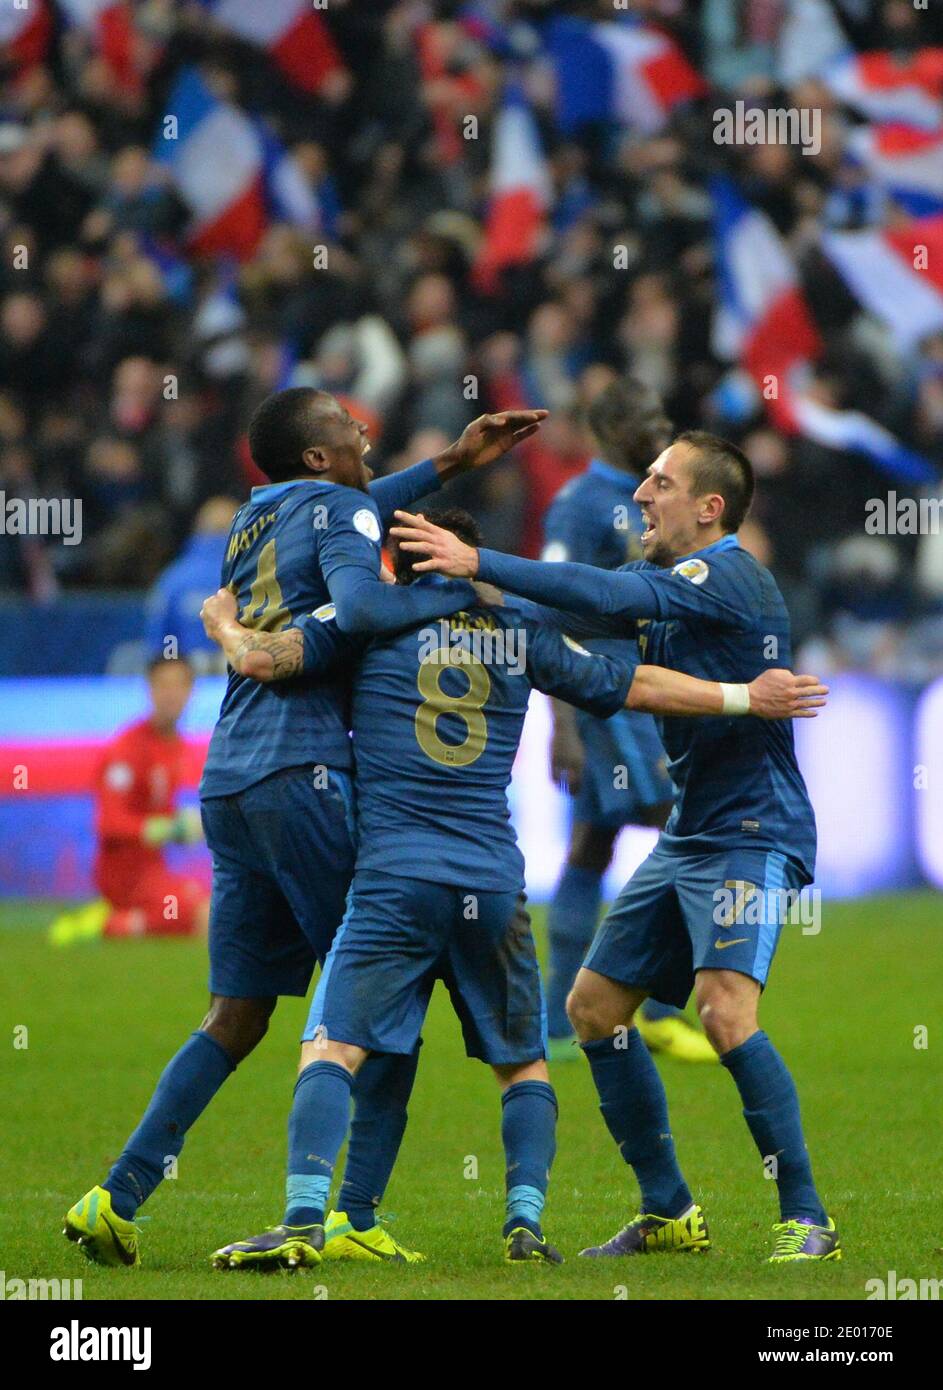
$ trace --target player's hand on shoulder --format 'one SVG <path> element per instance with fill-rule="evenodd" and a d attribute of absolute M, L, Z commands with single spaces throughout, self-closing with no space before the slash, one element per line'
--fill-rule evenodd
<path fill-rule="evenodd" d="M 828 688 L 816 676 L 807 674 L 795 675 L 788 670 L 776 668 L 766 671 L 749 683 L 750 713 L 760 718 L 771 720 L 795 718 L 815 718 L 818 709 L 827 703 Z"/>

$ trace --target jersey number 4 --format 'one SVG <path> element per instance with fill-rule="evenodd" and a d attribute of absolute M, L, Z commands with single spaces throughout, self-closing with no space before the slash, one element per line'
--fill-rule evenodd
<path fill-rule="evenodd" d="M 238 620 L 246 627 L 267 632 L 280 631 L 291 623 L 291 614 L 284 605 L 282 593 L 276 574 L 276 540 L 269 540 L 260 552 L 256 574 L 251 586 L 249 599 Z"/>
<path fill-rule="evenodd" d="M 483 708 L 491 692 L 491 680 L 483 664 L 466 653 L 458 653 L 458 659 L 454 659 L 450 648 L 438 652 L 438 660 L 424 659 L 420 666 L 417 683 L 422 702 L 417 709 L 415 720 L 416 737 L 420 747 L 430 759 L 441 765 L 467 767 L 480 757 L 487 744 L 487 722 Z M 440 716 L 452 713 L 464 723 L 467 737 L 459 744 L 445 743 L 439 735 L 437 724 Z M 441 676 L 449 667 L 461 670 L 468 679 L 468 688 L 463 695 L 454 696 L 442 691 Z"/>

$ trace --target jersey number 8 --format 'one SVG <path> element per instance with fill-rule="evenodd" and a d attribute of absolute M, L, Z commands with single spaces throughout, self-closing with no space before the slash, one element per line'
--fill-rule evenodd
<path fill-rule="evenodd" d="M 469 654 L 460 652 L 454 657 L 450 648 L 439 652 L 437 660 L 424 659 L 420 666 L 417 684 L 423 700 L 416 711 L 415 732 L 420 747 L 431 760 L 441 765 L 467 767 L 480 757 L 487 743 L 487 723 L 483 708 L 491 692 L 491 680 L 484 665 Z M 466 737 L 461 744 L 448 744 L 439 737 L 437 720 L 444 714 L 454 714 L 466 725 Z M 462 670 L 468 680 L 468 688 L 463 695 L 450 695 L 441 689 L 442 672 L 450 668 Z"/>

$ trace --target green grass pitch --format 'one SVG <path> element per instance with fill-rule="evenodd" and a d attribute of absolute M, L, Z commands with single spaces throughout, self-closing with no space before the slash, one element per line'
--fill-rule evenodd
<path fill-rule="evenodd" d="M 583 1244 L 610 1236 L 635 1210 L 636 1188 L 603 1127 L 583 1058 L 552 1068 L 562 1116 L 545 1228 L 568 1258 L 563 1268 L 505 1267 L 500 1256 L 504 1181 L 497 1088 L 487 1068 L 463 1058 L 458 1028 L 441 988 L 432 1002 L 408 1133 L 384 1206 L 403 1242 L 427 1252 L 428 1263 L 414 1267 L 331 1263 L 314 1272 L 269 1276 L 211 1271 L 207 1258 L 216 1246 L 254 1232 L 280 1219 L 287 1112 L 305 1004 L 283 1000 L 266 1040 L 225 1087 L 186 1143 L 176 1181 L 167 1181 L 145 1209 L 142 1268 L 133 1272 L 90 1267 L 60 1235 L 64 1210 L 104 1174 L 140 1114 L 162 1066 L 201 1018 L 205 997 L 205 949 L 191 942 L 108 943 L 58 953 L 47 947 L 41 930 L 52 908 L 7 902 L 0 913 L 5 995 L 0 1073 L 5 1135 L 0 1154 L 0 1265 L 8 1278 L 83 1278 L 85 1299 L 559 1299 L 864 1298 L 870 1277 L 943 1277 L 943 1238 L 938 1223 L 941 1069 L 940 980 L 943 976 L 943 917 L 940 898 L 927 893 L 824 905 L 820 935 L 785 929 L 761 1018 L 796 1074 L 817 1178 L 846 1243 L 844 1262 L 813 1268 L 764 1266 L 776 1201 L 745 1129 L 733 1083 L 721 1068 L 662 1063 L 680 1161 L 711 1222 L 714 1249 L 705 1256 L 660 1256 L 599 1265 L 574 1258 Z M 915 1047 L 915 1029 L 928 1028 L 928 1047 Z"/>

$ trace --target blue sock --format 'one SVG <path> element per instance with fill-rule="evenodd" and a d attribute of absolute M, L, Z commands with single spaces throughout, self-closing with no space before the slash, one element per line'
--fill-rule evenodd
<path fill-rule="evenodd" d="M 179 1156 L 187 1133 L 236 1066 L 222 1046 L 206 1033 L 197 1030 L 167 1065 L 159 1080 L 144 1115 L 103 1184 L 112 1196 L 112 1208 L 122 1219 L 133 1220 L 137 1210 L 165 1178 L 168 1158 Z"/>
<path fill-rule="evenodd" d="M 293 1103 L 289 1123 L 288 1168 L 284 1225 L 306 1226 L 322 1222 L 338 1153 L 347 1134 L 353 1076 L 341 1065 L 326 1061 L 310 1063 L 301 1073 L 295 1085 Z"/>
<path fill-rule="evenodd" d="M 719 1058 L 733 1077 L 743 1102 L 743 1114 L 763 1161 L 775 1154 L 777 1164 L 776 1175 L 782 1220 L 806 1218 L 823 1225 L 827 1217 L 816 1190 L 802 1128 L 797 1091 L 787 1067 L 764 1031 L 760 1031 Z"/>
<path fill-rule="evenodd" d="M 678 1165 L 669 1126 L 666 1094 L 658 1071 L 637 1029 L 633 1028 L 624 1037 L 606 1038 L 582 1044 L 588 1059 L 600 1101 L 602 1115 L 626 1162 L 633 1168 L 641 1189 L 641 1213 L 673 1218 L 679 1216 L 693 1201 Z M 615 1046 L 623 1040 L 626 1046 Z"/>
<path fill-rule="evenodd" d="M 674 1006 L 664 1004 L 652 998 L 647 998 L 641 1007 L 641 1011 L 644 1018 L 649 1021 L 654 1022 L 683 1015 L 682 1011 Z"/>
<path fill-rule="evenodd" d="M 525 1227 L 540 1239 L 542 1235 L 540 1220 L 545 1201 L 550 1170 L 555 1152 L 555 1131 L 558 1108 L 553 1088 L 548 1082 L 524 1081 L 509 1086 L 502 1094 L 502 1137 L 506 1160 L 506 1220 L 503 1231 L 504 1237 L 517 1227 Z"/>
<path fill-rule="evenodd" d="M 407 1107 L 415 1078 L 419 1057 L 418 1049 L 413 1055 L 372 1054 L 358 1072 L 353 1088 L 354 1108 L 343 1180 L 337 1200 L 337 1208 L 344 1212 L 356 1230 L 367 1230 L 376 1224 L 376 1209 L 382 1198 L 397 1157 L 407 1121 Z"/>
<path fill-rule="evenodd" d="M 549 972 L 547 993 L 548 1031 L 551 1038 L 570 1037 L 573 1031 L 566 1014 L 565 1002 L 594 935 L 599 917 L 602 887 L 602 875 L 592 870 L 566 864 L 549 906 L 548 920 Z"/>

